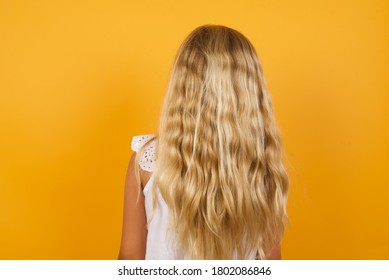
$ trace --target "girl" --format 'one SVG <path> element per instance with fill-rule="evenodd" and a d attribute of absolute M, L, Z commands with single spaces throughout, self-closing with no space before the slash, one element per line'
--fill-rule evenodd
<path fill-rule="evenodd" d="M 253 45 L 238 31 L 222 26 L 205 25 L 195 29 L 185 40 L 178 51 L 172 71 L 160 119 L 158 140 L 152 134 L 133 137 L 132 148 L 135 152 L 131 158 L 126 176 L 123 231 L 119 259 L 280 259 L 280 243 L 284 230 L 283 222 L 286 217 L 286 207 L 288 180 L 281 156 L 281 145 L 269 95 L 259 60 Z"/>

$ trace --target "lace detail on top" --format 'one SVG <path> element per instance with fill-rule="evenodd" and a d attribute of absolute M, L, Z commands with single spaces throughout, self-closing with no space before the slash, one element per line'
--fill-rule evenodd
<path fill-rule="evenodd" d="M 139 164 L 142 170 L 148 171 L 149 172 L 153 172 L 155 167 L 156 161 L 156 154 L 155 147 L 156 141 L 154 140 L 147 145 L 143 151 L 143 152 L 140 158 Z M 146 135 L 134 136 L 132 140 L 132 142 L 131 147 L 133 151 L 137 152 L 141 149 L 144 144 L 154 137 L 154 135 L 152 134 L 148 134 Z"/>

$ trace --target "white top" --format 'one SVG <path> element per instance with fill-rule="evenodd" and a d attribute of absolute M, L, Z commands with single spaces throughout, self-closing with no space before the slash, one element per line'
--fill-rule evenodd
<path fill-rule="evenodd" d="M 162 197 L 158 189 L 156 191 L 156 207 L 153 218 L 152 215 L 153 207 L 152 186 L 154 179 L 154 175 L 152 175 L 143 190 L 145 202 L 145 207 L 148 224 L 147 229 L 148 229 L 146 247 L 146 254 L 145 259 L 164 260 L 185 259 L 184 252 L 180 249 L 174 249 L 173 242 L 175 235 L 169 228 L 169 209 L 166 203 Z M 139 164 L 142 170 L 149 172 L 153 172 L 156 164 L 156 153 L 155 148 L 156 140 L 152 140 L 145 148 L 140 158 Z M 131 147 L 133 151 L 138 152 L 142 146 L 155 136 L 151 134 L 146 134 L 148 135 L 133 136 Z M 248 255 L 248 259 L 255 259 L 256 254 L 253 252 Z M 236 251 L 234 257 L 236 260 Z"/>
<path fill-rule="evenodd" d="M 174 235 L 168 230 L 169 226 L 169 209 L 158 189 L 156 193 L 157 202 L 153 218 L 152 215 L 153 208 L 152 189 L 152 184 L 154 179 L 154 175 L 152 175 L 143 190 L 145 201 L 146 216 L 148 221 L 148 230 L 146 246 L 146 254 L 145 259 L 184 259 L 184 253 L 180 250 L 174 250 L 173 245 Z M 155 139 L 144 149 L 139 162 L 141 169 L 149 172 L 153 172 L 155 167 L 156 154 L 155 153 Z M 151 134 L 138 136 L 133 137 L 131 147 L 133 151 L 138 152 L 141 147 L 152 138 L 155 136 Z"/>

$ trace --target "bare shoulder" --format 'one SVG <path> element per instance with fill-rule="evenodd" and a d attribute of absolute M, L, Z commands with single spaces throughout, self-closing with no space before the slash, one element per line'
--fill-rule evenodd
<path fill-rule="evenodd" d="M 138 177 L 137 176 L 136 172 L 139 172 L 140 186 L 142 190 L 144 188 L 151 177 L 152 176 L 152 172 L 150 171 L 144 170 L 141 165 L 137 162 L 137 154 L 135 151 L 131 157 L 127 171 L 126 181 L 131 179 L 132 176 Z M 137 167 L 136 169 L 136 165 L 138 165 Z"/>
<path fill-rule="evenodd" d="M 144 189 L 144 188 L 150 179 L 152 175 L 152 172 L 145 171 L 141 170 L 140 174 L 141 184 L 142 189 Z"/>

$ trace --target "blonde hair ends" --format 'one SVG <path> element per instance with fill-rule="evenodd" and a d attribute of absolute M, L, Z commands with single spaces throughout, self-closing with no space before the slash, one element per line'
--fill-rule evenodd
<path fill-rule="evenodd" d="M 284 229 L 288 183 L 288 177 L 282 161 L 282 151 L 279 134 L 260 62 L 254 47 L 245 36 L 235 30 L 223 26 L 205 25 L 194 30 L 183 42 L 177 54 L 173 67 L 161 114 L 157 147 L 157 162 L 154 174 L 154 193 L 157 187 L 171 211 L 171 227 L 176 236 L 176 245 L 183 249 L 188 259 L 231 259 L 235 257 L 242 259 L 248 258 L 253 252 L 264 260 L 271 247 L 280 242 Z"/>

